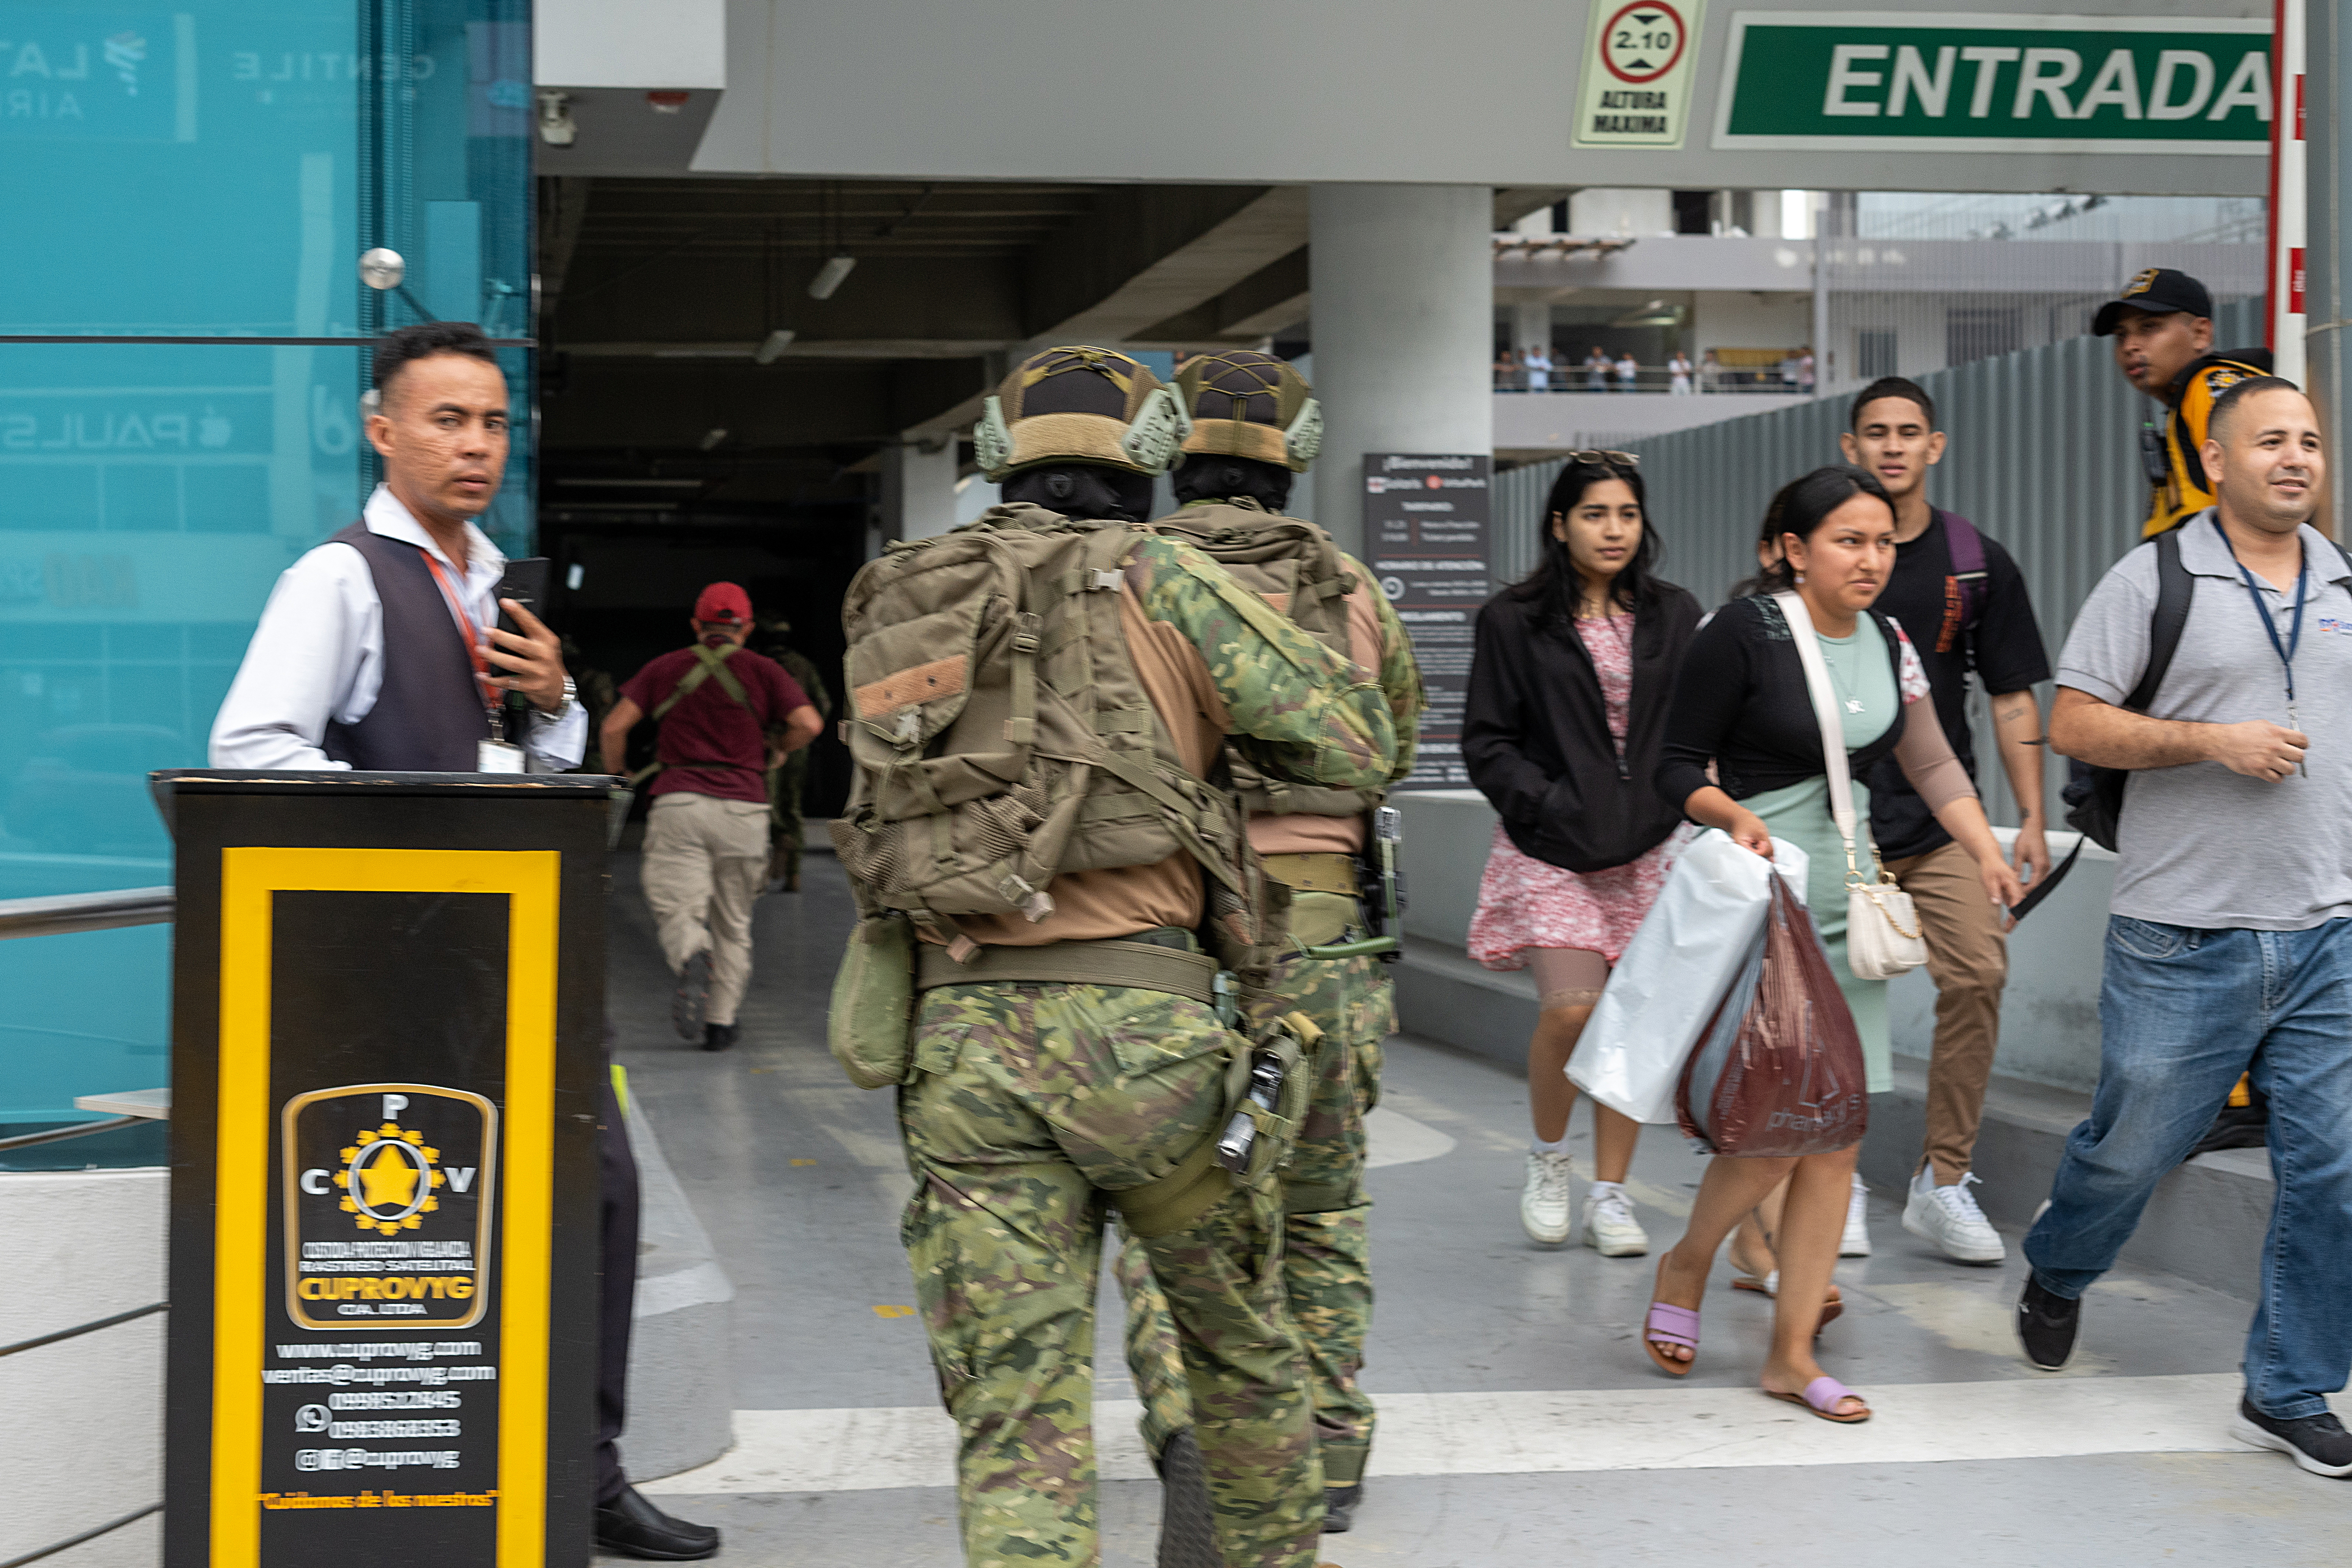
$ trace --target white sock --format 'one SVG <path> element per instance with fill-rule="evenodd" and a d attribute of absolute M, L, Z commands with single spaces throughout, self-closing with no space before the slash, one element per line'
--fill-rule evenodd
<path fill-rule="evenodd" d="M 1600 1181 L 1595 1180 L 1588 1188 L 1588 1198 L 1596 1198 L 1608 1193 L 1622 1191 L 1622 1184 L 1619 1183 Z"/>
<path fill-rule="evenodd" d="M 1537 1139 L 1530 1139 L 1530 1152 L 1550 1155 L 1564 1154 L 1567 1151 L 1568 1137 L 1564 1134 L 1559 1140 L 1549 1142 Z"/>

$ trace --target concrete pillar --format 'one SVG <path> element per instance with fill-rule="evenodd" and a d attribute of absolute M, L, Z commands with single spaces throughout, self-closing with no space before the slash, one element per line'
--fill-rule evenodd
<path fill-rule="evenodd" d="M 882 524 L 885 539 L 913 540 L 942 534 L 956 525 L 957 452 L 953 438 L 930 437 L 938 445 L 929 450 L 913 441 L 885 448 L 882 454 Z"/>
<path fill-rule="evenodd" d="M 2347 393 L 2352 393 L 2352 346 L 2344 342 L 2347 320 L 2352 318 L 2352 19 L 2333 5 L 2308 6 L 2305 79 L 2305 179 L 2308 195 L 2305 288 L 2306 380 L 2327 437 L 2329 472 L 2320 522 L 2338 540 L 2347 537 L 2347 519 L 2351 519 L 2352 449 L 2347 449 Z"/>
<path fill-rule="evenodd" d="M 1549 300 L 1534 301 L 1518 301 L 1512 306 L 1512 329 L 1511 342 L 1515 349 L 1522 350 L 1539 347 L 1549 353 L 1552 347 L 1551 308 Z"/>
<path fill-rule="evenodd" d="M 1489 453 L 1493 441 L 1491 191 L 1486 186 L 1334 184 L 1314 186 L 1310 200 L 1310 279 L 1317 391 L 1324 405 L 1327 437 L 1314 470 L 1318 521 L 1351 553 L 1362 551 L 1361 458 L 1366 452 Z"/>

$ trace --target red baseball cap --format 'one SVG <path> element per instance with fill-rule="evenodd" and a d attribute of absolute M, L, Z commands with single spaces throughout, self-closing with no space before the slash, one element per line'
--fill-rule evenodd
<path fill-rule="evenodd" d="M 718 582 L 708 585 L 702 590 L 694 605 L 693 620 L 702 624 L 746 625 L 751 621 L 751 605 L 748 595 L 742 587 L 730 582 Z"/>

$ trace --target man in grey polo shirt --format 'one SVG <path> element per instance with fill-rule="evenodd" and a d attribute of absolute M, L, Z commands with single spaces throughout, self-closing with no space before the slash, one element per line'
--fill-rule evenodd
<path fill-rule="evenodd" d="M 2186 1157 L 2242 1072 L 2271 1099 L 2271 1152 L 2277 1185 L 2257 1310 L 2243 1354 L 2245 1392 L 2232 1434 L 2327 1477 L 2352 1475 L 2352 1439 L 2327 1407 L 2352 1371 L 2352 564 L 2308 523 L 2326 474 L 2317 416 L 2293 384 L 2265 376 L 2232 385 L 2216 401 L 2200 456 L 2218 500 L 2181 524 L 2177 543 L 2193 590 L 2178 651 L 2147 714 L 2120 707 L 2147 666 L 2158 586 L 2158 544 L 2142 544 L 2109 572 L 2085 603 L 2060 658 L 2050 736 L 2057 750 L 2097 765 L 2128 770 L 2101 995 L 2102 1070 L 2091 1116 L 2071 1133 L 2049 1205 L 2023 1244 L 2032 1270 L 2017 1310 L 2026 1356 L 2046 1371 L 2063 1366 L 2075 1344 L 2082 1293 L 2115 1261 L 2159 1179 Z"/>

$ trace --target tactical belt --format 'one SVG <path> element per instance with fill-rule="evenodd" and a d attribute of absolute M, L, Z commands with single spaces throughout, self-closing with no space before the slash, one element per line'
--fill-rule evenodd
<path fill-rule="evenodd" d="M 1352 898 L 1359 894 L 1355 856 L 1344 852 L 1275 854 L 1262 858 L 1265 875 L 1297 890 L 1341 894 Z"/>
<path fill-rule="evenodd" d="M 1034 947 L 983 945 L 971 963 L 956 963 L 944 947 L 926 942 L 919 954 L 916 988 L 919 991 L 951 985 L 1008 984 L 1082 984 L 1129 987 L 1170 993 L 1205 1005 L 1213 1005 L 1213 982 L 1219 965 L 1209 956 L 1154 942 L 1156 931 L 1132 940 L 1068 941 Z"/>

